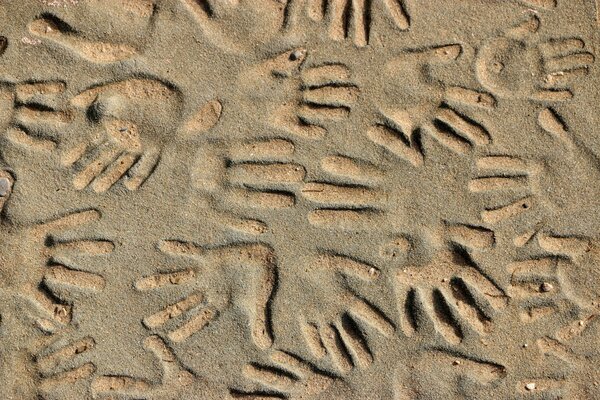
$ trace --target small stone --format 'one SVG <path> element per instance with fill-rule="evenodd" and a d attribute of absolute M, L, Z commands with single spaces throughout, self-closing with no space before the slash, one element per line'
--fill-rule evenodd
<path fill-rule="evenodd" d="M 532 391 L 536 389 L 536 384 L 532 382 L 533 383 L 528 383 L 525 385 L 525 389 L 529 391 Z"/>
<path fill-rule="evenodd" d="M 523 344 L 523 348 L 527 348 L 528 346 L 528 344 Z"/>
<path fill-rule="evenodd" d="M 449 279 L 448 278 L 444 278 L 443 277 L 442 282 L 445 283 L 449 282 Z"/>
<path fill-rule="evenodd" d="M 296 61 L 302 58 L 304 54 L 304 52 L 300 50 L 295 50 L 295 51 L 291 53 L 289 58 L 290 58 L 291 61 Z"/>
<path fill-rule="evenodd" d="M 579 326 L 584 326 L 584 321 L 579 321 Z"/>
<path fill-rule="evenodd" d="M 454 360 L 452 364 L 456 366 L 460 365 L 461 364 L 460 360 Z"/>
<path fill-rule="evenodd" d="M 547 282 L 544 282 L 540 287 L 540 291 L 546 293 L 551 291 L 554 289 L 553 285 Z"/>
<path fill-rule="evenodd" d="M 0 197 L 4 197 L 8 195 L 10 191 L 11 187 L 11 182 L 8 178 L 4 177 L 0 177 Z"/>

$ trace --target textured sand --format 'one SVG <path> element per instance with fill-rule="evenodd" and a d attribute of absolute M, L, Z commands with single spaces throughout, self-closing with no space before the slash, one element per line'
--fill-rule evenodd
<path fill-rule="evenodd" d="M 375 399 L 600 399 L 600 72 L 596 60 L 600 38 L 600 12 L 595 0 L 4 0 L 0 10 L 0 400 Z"/>

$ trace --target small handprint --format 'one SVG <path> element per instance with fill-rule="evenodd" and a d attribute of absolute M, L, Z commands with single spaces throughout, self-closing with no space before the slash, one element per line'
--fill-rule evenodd
<path fill-rule="evenodd" d="M 359 325 L 363 323 L 385 336 L 390 336 L 395 331 L 395 327 L 383 313 L 364 299 L 350 287 L 348 279 L 356 278 L 366 285 L 379 279 L 380 271 L 373 266 L 345 256 L 330 254 L 322 254 L 313 260 L 309 260 L 294 270 L 281 272 L 273 309 L 274 327 L 283 326 L 297 326 L 302 334 L 305 343 L 300 346 L 308 349 L 312 357 L 319 359 L 327 358 L 334 369 L 342 373 L 347 373 L 355 367 L 364 368 L 373 363 L 373 354 Z M 289 304 L 290 297 L 296 300 Z M 302 290 L 302 295 L 298 295 L 298 290 Z"/>
<path fill-rule="evenodd" d="M 594 55 L 585 49 L 585 42 L 578 38 L 555 38 L 548 40 L 541 39 L 538 33 L 540 22 L 536 16 L 531 16 L 529 19 L 510 29 L 502 36 L 495 38 L 484 44 L 477 55 L 476 68 L 478 80 L 488 90 L 501 97 L 527 99 L 543 102 L 552 102 L 568 100 L 573 97 L 572 86 L 576 79 L 589 74 L 589 67 L 595 60 Z"/>
<path fill-rule="evenodd" d="M 283 351 L 276 350 L 271 353 L 269 358 L 275 365 L 248 364 L 243 372 L 245 377 L 261 386 L 260 390 L 250 391 L 231 389 L 231 396 L 235 399 L 245 399 L 249 400 L 256 399 L 306 398 L 320 394 L 330 388 L 335 379 L 298 357 Z M 272 394 L 264 395 L 265 390 Z"/>
<path fill-rule="evenodd" d="M 183 257 L 197 260 L 200 265 L 197 269 L 189 269 L 173 272 L 166 272 L 142 278 L 135 283 L 135 287 L 140 291 L 173 289 L 183 285 L 190 287 L 190 292 L 185 298 L 174 304 L 170 304 L 160 311 L 143 319 L 144 325 L 153 331 L 162 330 L 168 322 L 179 319 L 180 323 L 174 328 L 167 331 L 166 336 L 169 340 L 176 343 L 183 342 L 193 335 L 199 332 L 230 307 L 232 289 L 222 289 L 214 284 L 220 280 L 218 276 L 225 268 L 234 269 L 247 269 L 256 270 L 257 282 L 252 293 L 252 303 L 247 310 L 251 321 L 250 331 L 256 345 L 261 348 L 268 348 L 272 343 L 268 306 L 275 282 L 275 259 L 272 251 L 268 246 L 261 244 L 235 244 L 212 248 L 206 248 L 190 242 L 172 241 L 164 241 L 159 244 L 159 249 L 164 253 L 173 257 Z"/>
<path fill-rule="evenodd" d="M 323 63 L 311 66 L 307 61 L 308 53 L 306 49 L 298 48 L 282 53 L 263 61 L 241 73 L 238 77 L 239 86 L 247 96 L 246 101 L 251 101 L 255 108 L 258 103 L 269 117 L 268 123 L 273 127 L 303 138 L 322 138 L 327 132 L 326 126 L 328 122 L 337 121 L 348 116 L 360 93 L 359 89 L 352 81 L 348 67 L 339 63 Z"/>
<path fill-rule="evenodd" d="M 286 9 L 286 29 L 294 30 L 300 27 L 306 28 L 306 24 L 302 24 L 302 19 L 305 14 L 313 21 L 320 22 L 324 20 L 327 24 L 328 35 L 334 40 L 341 41 L 351 36 L 355 45 L 361 47 L 368 45 L 373 27 L 373 21 L 376 13 L 375 9 L 378 5 L 378 1 L 352 0 L 287 0 Z M 409 17 L 402 0 L 382 0 L 383 5 L 395 27 L 401 30 L 408 30 L 410 23 Z"/>

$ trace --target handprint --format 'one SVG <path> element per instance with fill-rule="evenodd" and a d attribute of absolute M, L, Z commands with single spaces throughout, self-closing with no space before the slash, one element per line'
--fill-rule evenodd
<path fill-rule="evenodd" d="M 57 146 L 58 132 L 66 127 L 74 118 L 73 113 L 64 104 L 63 94 L 66 89 L 65 83 L 60 81 L 52 81 L 40 82 L 30 81 L 32 82 L 6 83 L 0 83 L 0 108 L 5 111 L 0 118 L 0 129 L 10 141 L 34 150 L 49 151 L 54 150 Z"/>
<path fill-rule="evenodd" d="M 248 364 L 243 372 L 245 377 L 261 386 L 260 390 L 251 391 L 232 389 L 231 394 L 234 399 L 262 400 L 288 398 L 306 398 L 320 394 L 330 388 L 335 379 L 294 355 L 281 351 L 275 350 L 270 355 L 270 359 L 275 365 Z"/>
<path fill-rule="evenodd" d="M 325 20 L 327 24 L 329 36 L 334 40 L 340 41 L 351 36 L 355 45 L 362 47 L 368 45 L 371 35 L 377 2 L 365 0 L 287 0 L 286 9 L 286 29 L 295 29 L 301 24 L 301 20 L 304 14 L 314 21 L 319 22 Z M 409 17 L 402 0 L 382 0 L 383 5 L 395 27 L 401 30 L 408 30 L 410 23 Z"/>
<path fill-rule="evenodd" d="M 385 336 L 389 336 L 395 331 L 395 327 L 384 314 L 366 300 L 351 287 L 349 280 L 356 278 L 363 284 L 371 283 L 379 279 L 380 271 L 374 267 L 365 263 L 345 256 L 333 254 L 322 254 L 313 259 L 299 261 L 293 270 L 280 269 L 277 291 L 273 308 L 274 326 L 297 326 L 302 334 L 305 346 L 313 357 L 317 359 L 327 358 L 332 367 L 342 373 L 347 373 L 355 367 L 364 368 L 373 363 L 373 355 L 361 328 L 363 323 Z M 295 299 L 291 304 L 288 299 Z"/>
<path fill-rule="evenodd" d="M 92 138 L 83 138 L 62 154 L 62 164 L 75 170 L 73 184 L 76 189 L 80 190 L 90 186 L 96 192 L 102 193 L 108 190 L 121 180 L 128 190 L 136 190 L 151 176 L 160 161 L 164 148 L 173 142 L 180 132 L 177 127 L 182 99 L 180 93 L 169 85 L 154 79 L 133 78 L 90 88 L 71 99 L 71 105 L 86 117 L 87 126 L 94 130 Z M 212 101 L 205 104 L 194 117 L 184 125 L 184 135 L 186 130 L 196 132 L 210 129 L 219 119 L 221 107 L 217 101 Z"/>
<path fill-rule="evenodd" d="M 475 337 L 489 333 L 497 310 L 506 306 L 506 297 L 502 291 L 485 273 L 473 259 L 470 252 L 493 247 L 495 240 L 493 232 L 486 229 L 472 226 L 447 224 L 444 229 L 447 243 L 445 248 L 436 249 L 430 257 L 423 260 L 421 256 L 412 257 L 410 253 L 423 254 L 408 239 L 400 237 L 393 239 L 393 247 L 386 243 L 383 253 L 396 263 L 401 262 L 396 275 L 396 284 L 398 295 L 402 329 L 406 336 L 421 335 L 434 339 L 439 336 L 446 342 L 457 344 L 470 337 Z"/>
<path fill-rule="evenodd" d="M 490 108 L 495 107 L 495 100 L 491 95 L 460 87 L 448 87 L 432 76 L 432 67 L 452 62 L 460 56 L 463 48 L 458 43 L 430 48 L 408 50 L 386 62 L 382 72 L 384 78 L 374 83 L 376 92 L 381 95 L 375 100 L 379 109 L 380 119 L 367 132 L 368 138 L 376 144 L 383 147 L 392 153 L 416 166 L 423 164 L 423 152 L 420 146 L 420 136 L 426 134 L 431 136 L 441 144 L 456 153 L 467 153 L 472 147 L 490 144 L 491 138 L 486 129 L 460 112 L 452 104 L 460 104 L 473 107 Z M 406 76 L 418 78 L 418 84 L 407 83 Z"/>
<path fill-rule="evenodd" d="M 307 219 L 310 224 L 322 228 L 351 229 L 355 230 L 361 227 L 371 226 L 383 221 L 382 215 L 386 197 L 385 191 L 378 184 L 382 181 L 383 171 L 374 165 L 361 159 L 338 155 L 325 157 L 321 161 L 321 169 L 331 178 L 317 182 L 308 182 L 302 185 L 300 192 L 303 198 L 314 204 L 314 208 L 308 214 Z"/>
<path fill-rule="evenodd" d="M 64 14 L 62 18 L 46 12 L 39 18 L 29 23 L 28 28 L 33 35 L 52 42 L 69 50 L 88 61 L 96 63 L 110 63 L 122 61 L 132 58 L 143 50 L 145 38 L 154 27 L 155 5 L 152 0 L 125 0 L 120 2 L 118 7 L 109 7 L 100 0 L 88 0 L 76 5 L 65 7 L 60 14 Z M 110 26 L 110 30 L 101 33 L 108 40 L 100 40 L 88 38 L 85 32 L 85 26 L 71 27 L 64 19 L 76 21 L 87 20 L 89 26 L 97 27 Z"/>
<path fill-rule="evenodd" d="M 503 36 L 492 39 L 481 47 L 477 56 L 476 67 L 477 76 L 481 84 L 488 90 L 501 97 L 527 99 L 543 102 L 552 102 L 568 100 L 574 96 L 571 87 L 577 78 L 588 75 L 589 67 L 595 60 L 594 55 L 585 49 L 585 42 L 578 38 L 560 38 L 545 40 L 538 37 L 540 22 L 537 17 L 531 16 L 528 20 L 508 30 Z"/>
<path fill-rule="evenodd" d="M 309 52 L 301 47 L 281 53 L 261 62 L 242 72 L 238 77 L 238 84 L 246 96 L 243 101 L 251 101 L 253 108 L 260 104 L 268 118 L 268 122 L 272 127 L 303 138 L 322 138 L 327 132 L 326 126 L 328 122 L 337 121 L 348 116 L 360 93 L 359 89 L 352 81 L 348 67 L 339 63 L 322 63 L 313 65 L 308 62 Z"/>
<path fill-rule="evenodd" d="M 53 293 L 52 288 L 63 286 L 75 288 L 81 291 L 97 291 L 104 287 L 104 279 L 99 275 L 81 270 L 70 258 L 76 256 L 100 256 L 110 253 L 114 250 L 114 244 L 108 240 L 93 238 L 62 238 L 72 229 L 96 222 L 102 217 L 97 210 L 85 210 L 74 212 L 46 221 L 22 228 L 14 226 L 6 221 L 0 227 L 3 240 L 0 249 L 0 289 L 9 291 L 32 302 L 45 316 L 35 320 L 42 329 L 52 331 L 58 326 L 70 323 L 72 306 L 61 301 Z M 25 246 L 33 246 L 34 251 L 22 252 L 17 250 Z M 28 266 L 25 270 L 22 265 Z"/>
<path fill-rule="evenodd" d="M 508 225 L 515 232 L 513 242 L 517 250 L 517 259 L 508 265 L 510 276 L 509 295 L 514 298 L 522 309 L 521 318 L 527 322 L 551 315 L 560 309 L 572 309 L 577 305 L 584 308 L 593 306 L 600 298 L 600 293 L 586 283 L 598 275 L 596 266 L 599 258 L 597 238 L 582 233 L 596 228 L 598 221 L 595 211 L 599 205 L 598 201 L 600 193 L 598 187 L 589 183 L 600 179 L 600 172 L 595 155 L 578 142 L 564 121 L 550 108 L 544 108 L 538 115 L 538 124 L 546 133 L 546 139 L 554 139 L 560 147 L 560 157 L 547 157 L 543 160 L 527 159 L 503 155 L 490 155 L 479 158 L 476 163 L 479 174 L 468 184 L 471 191 L 484 195 L 488 205 L 480 215 L 485 223 L 499 227 Z M 577 223 L 563 223 L 566 214 Z M 576 203 L 571 200 L 576 197 L 583 201 Z"/>
<path fill-rule="evenodd" d="M 212 44 L 230 52 L 240 53 L 254 48 L 255 44 L 266 42 L 275 34 L 279 32 L 284 17 L 282 0 L 180 0 L 183 4 L 192 14 L 207 40 Z M 236 26 L 239 33 L 233 36 L 231 26 Z"/>
<path fill-rule="evenodd" d="M 215 205 L 234 205 L 253 208 L 280 208 L 291 207 L 295 202 L 294 192 L 299 183 L 303 181 L 306 171 L 301 165 L 291 162 L 296 146 L 290 141 L 277 138 L 266 138 L 228 143 L 224 143 L 220 146 L 216 143 L 206 145 L 201 148 L 197 155 L 195 164 L 192 169 L 192 180 L 195 187 L 213 198 Z"/>
<path fill-rule="evenodd" d="M 153 400 L 174 400 L 184 398 L 188 398 L 189 394 L 199 391 L 206 395 L 206 389 L 199 378 L 195 377 L 192 373 L 184 368 L 176 358 L 173 352 L 160 337 L 154 335 L 147 337 L 144 341 L 144 347 L 154 354 L 162 368 L 162 375 L 160 383 L 155 383 L 127 376 L 96 376 L 91 383 L 91 390 L 94 398 L 110 400 L 116 396 L 125 399 L 138 399 L 142 395 L 144 399 Z M 202 397 L 192 397 L 198 399 Z"/>
<path fill-rule="evenodd" d="M 183 285 L 190 287 L 189 293 L 185 298 L 174 304 L 167 305 L 164 309 L 143 319 L 144 325 L 154 331 L 163 331 L 167 325 L 166 337 L 171 341 L 177 343 L 182 342 L 203 329 L 230 306 L 230 293 L 233 289 L 221 288 L 217 283 L 223 279 L 217 275 L 225 269 L 250 269 L 256 272 L 256 283 L 252 291 L 252 299 L 247 311 L 251 321 L 250 331 L 256 345 L 261 348 L 268 348 L 272 343 L 268 305 L 275 283 L 274 256 L 272 251 L 268 246 L 261 244 L 234 244 L 213 248 L 200 246 L 191 242 L 165 241 L 158 246 L 163 253 L 176 257 L 192 258 L 200 264 L 197 268 L 178 271 L 161 273 L 139 279 L 135 285 L 139 291 L 158 290 L 167 290 Z M 166 323 L 179 319 L 179 324 L 173 329 Z"/>

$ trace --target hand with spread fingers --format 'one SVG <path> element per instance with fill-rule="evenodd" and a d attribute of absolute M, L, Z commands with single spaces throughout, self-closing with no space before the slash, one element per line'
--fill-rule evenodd
<path fill-rule="evenodd" d="M 97 193 L 104 193 L 121 181 L 125 188 L 132 191 L 137 189 L 150 177 L 157 167 L 165 149 L 180 139 L 188 139 L 191 133 L 197 134 L 211 128 L 219 120 L 221 109 L 220 103 L 214 100 L 206 103 L 199 110 L 181 129 L 177 129 L 182 99 L 181 93 L 169 85 L 156 79 L 144 78 L 133 78 L 88 88 L 69 101 L 72 109 L 78 111 L 80 125 L 73 126 L 88 131 L 88 135 L 79 135 L 74 143 L 65 141 L 61 157 L 62 164 L 74 171 L 73 186 L 80 191 L 89 187 Z"/>
<path fill-rule="evenodd" d="M 259 62 L 238 76 L 239 86 L 245 95 L 244 101 L 250 101 L 253 108 L 259 105 L 265 109 L 265 115 L 269 116 L 268 123 L 271 127 L 301 138 L 318 139 L 326 135 L 328 123 L 339 121 L 348 117 L 360 94 L 360 90 L 352 81 L 349 68 L 343 64 L 335 62 L 312 64 L 309 60 L 309 50 L 302 48 L 296 48 L 275 55 Z"/>
<path fill-rule="evenodd" d="M 456 63 L 463 51 L 462 45 L 454 43 L 440 46 L 412 49 L 408 49 L 386 60 L 382 67 L 384 79 L 372 81 L 373 89 L 379 96 L 373 100 L 377 107 L 377 119 L 367 132 L 368 139 L 416 167 L 423 164 L 424 152 L 421 137 L 427 134 L 449 150 L 459 154 L 466 154 L 475 147 L 487 145 L 491 142 L 491 136 L 485 128 L 467 116 L 463 110 L 469 108 L 493 109 L 496 100 L 489 94 L 457 86 L 449 86 L 435 76 L 437 68 L 450 66 Z M 407 83 L 406 76 L 410 76 L 418 82 Z"/>
<path fill-rule="evenodd" d="M 346 256 L 331 254 L 322 254 L 312 259 L 300 260 L 295 264 L 299 267 L 293 271 L 286 271 L 282 266 L 279 273 L 279 283 L 274 296 L 273 315 L 273 324 L 275 331 L 279 327 L 297 327 L 294 331 L 299 334 L 297 348 L 306 349 L 311 358 L 318 360 L 326 360 L 329 369 L 344 375 L 355 368 L 366 368 L 372 363 L 374 358 L 369 342 L 376 337 L 367 336 L 364 332 L 371 332 L 388 337 L 394 333 L 395 328 L 385 314 L 365 299 L 351 287 L 351 281 L 355 280 L 361 284 L 368 286 L 379 279 L 380 271 L 373 266 Z"/>
<path fill-rule="evenodd" d="M 573 37 L 545 39 L 539 37 L 540 21 L 535 15 L 505 32 L 502 36 L 491 39 L 481 47 L 476 59 L 476 71 L 479 82 L 488 90 L 497 96 L 515 99 L 527 99 L 543 102 L 554 102 L 568 100 L 573 97 L 572 86 L 577 79 L 588 74 L 590 65 L 595 61 L 594 55 L 586 49 L 585 43 L 582 39 Z"/>
<path fill-rule="evenodd" d="M 340 41 L 348 37 L 352 37 L 353 42 L 356 46 L 361 47 L 368 45 L 371 38 L 371 32 L 375 25 L 373 21 L 377 15 L 376 6 L 382 5 L 386 14 L 395 27 L 401 30 L 409 30 L 410 20 L 402 0 L 382 0 L 378 1 L 352 0 L 287 0 L 286 9 L 286 28 L 292 30 L 301 24 L 302 17 L 306 15 L 311 20 L 317 22 L 326 21 L 328 34 L 333 40 Z"/>
<path fill-rule="evenodd" d="M 198 263 L 197 267 L 159 273 L 139 279 L 135 284 L 136 289 L 141 292 L 160 291 L 167 293 L 188 287 L 185 297 L 173 304 L 169 304 L 155 313 L 144 318 L 143 323 L 150 330 L 164 334 L 173 343 L 180 343 L 200 332 L 231 307 L 234 300 L 233 286 L 223 282 L 222 274 L 228 273 L 227 269 L 241 271 L 235 276 L 247 276 L 253 284 L 244 284 L 249 288 L 247 313 L 250 321 L 250 333 L 256 346 L 264 349 L 270 347 L 273 341 L 270 324 L 268 305 L 270 301 L 275 283 L 275 259 L 272 251 L 268 246 L 258 243 L 240 243 L 214 247 L 205 247 L 189 242 L 167 240 L 159 244 L 160 251 L 171 257 L 187 259 Z"/>
<path fill-rule="evenodd" d="M 293 157 L 295 150 L 295 144 L 288 140 L 277 138 L 258 138 L 249 140 L 221 143 L 206 143 L 198 150 L 191 174 L 193 187 L 211 197 L 217 207 L 227 209 L 241 207 L 246 209 L 267 208 L 275 209 L 291 207 L 294 203 L 294 192 L 304 179 L 306 172 L 304 167 L 294 162 Z"/>

